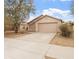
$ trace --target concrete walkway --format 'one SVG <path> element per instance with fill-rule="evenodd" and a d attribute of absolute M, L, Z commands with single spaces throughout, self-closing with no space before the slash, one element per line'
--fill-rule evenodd
<path fill-rule="evenodd" d="M 73 59 L 73 48 L 69 48 L 65 47 L 64 48 L 60 46 L 52 45 L 48 44 L 48 42 L 56 35 L 53 33 L 54 34 L 50 33 L 34 33 L 24 36 L 14 39 L 5 38 L 5 59 L 45 59 L 45 56 L 53 57 L 57 59 Z"/>
<path fill-rule="evenodd" d="M 49 49 L 45 56 L 52 58 L 61 59 L 74 59 L 74 48 L 69 47 L 65 47 L 54 45 L 52 45 Z"/>

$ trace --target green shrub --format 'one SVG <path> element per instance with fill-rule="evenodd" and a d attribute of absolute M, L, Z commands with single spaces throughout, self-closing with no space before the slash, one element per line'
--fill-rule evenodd
<path fill-rule="evenodd" d="M 61 24 L 59 28 L 60 28 L 61 32 L 61 35 L 65 37 L 70 37 L 70 36 L 72 33 L 72 26 L 66 23 L 62 24 Z"/>

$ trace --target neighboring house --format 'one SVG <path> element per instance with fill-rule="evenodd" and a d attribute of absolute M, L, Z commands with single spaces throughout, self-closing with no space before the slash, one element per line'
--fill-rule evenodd
<path fill-rule="evenodd" d="M 33 32 L 59 32 L 59 30 L 60 32 L 59 27 L 62 21 L 63 20 L 59 19 L 46 15 L 42 15 L 34 19 L 28 23 L 28 31 Z"/>

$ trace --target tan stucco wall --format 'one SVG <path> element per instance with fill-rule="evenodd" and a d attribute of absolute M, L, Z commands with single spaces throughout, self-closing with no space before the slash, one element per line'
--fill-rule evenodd
<path fill-rule="evenodd" d="M 36 22 L 32 24 L 29 24 L 28 29 L 28 31 L 37 31 L 38 32 L 39 31 L 38 27 L 39 23 L 52 23 L 56 22 L 58 27 L 57 31 L 59 31 L 59 26 L 61 23 L 61 21 L 54 19 L 50 17 L 47 17 L 47 16 L 43 18 Z"/>
<path fill-rule="evenodd" d="M 28 29 L 28 31 L 33 32 L 35 32 L 35 23 L 33 24 L 29 24 Z"/>
<path fill-rule="evenodd" d="M 43 18 L 36 23 L 38 23 L 49 22 L 60 22 L 60 21 L 50 17 L 45 17 Z"/>
<path fill-rule="evenodd" d="M 61 23 L 61 21 L 54 19 L 50 17 L 45 17 L 43 18 L 37 22 L 36 23 L 36 31 L 40 30 L 38 28 L 38 24 L 41 23 L 52 23 L 57 22 L 58 29 L 57 30 L 59 33 L 60 29 L 59 31 L 59 26 Z"/>

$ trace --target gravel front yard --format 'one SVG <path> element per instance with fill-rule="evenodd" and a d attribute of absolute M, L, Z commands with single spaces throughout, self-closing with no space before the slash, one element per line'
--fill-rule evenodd
<path fill-rule="evenodd" d="M 64 46 L 70 47 L 74 47 L 74 38 L 66 38 L 61 36 L 57 34 L 54 38 L 54 39 L 51 40 L 50 43 L 51 44 L 59 45 Z"/>

